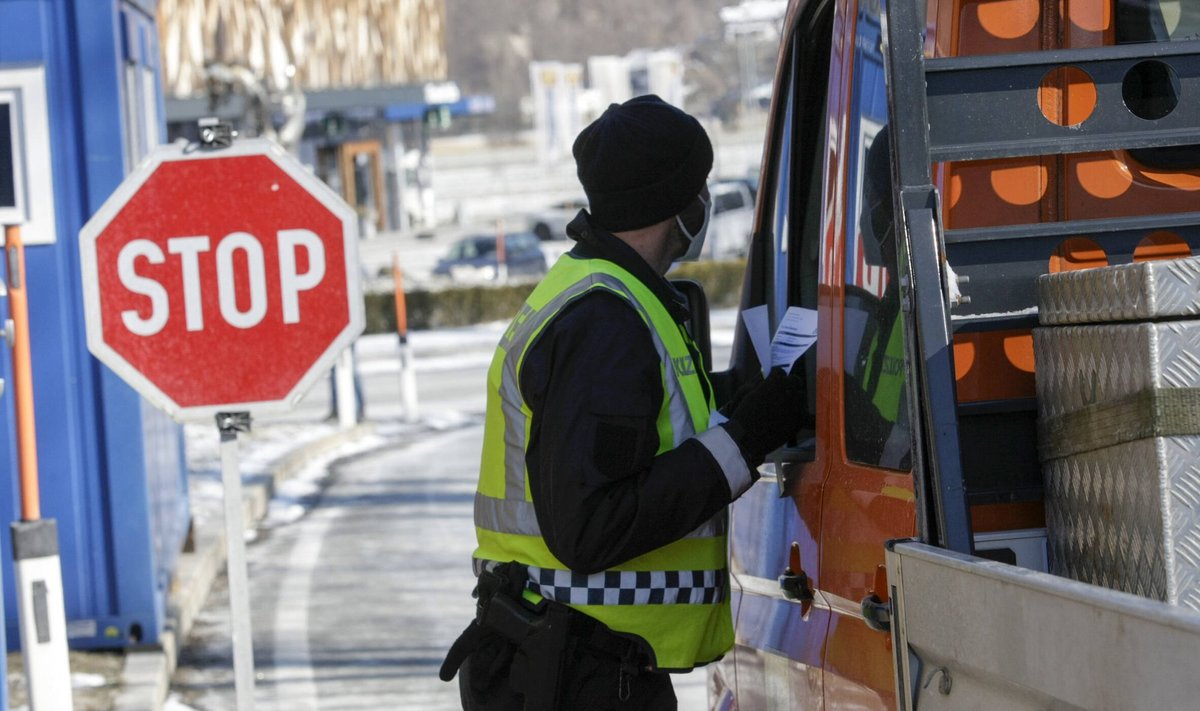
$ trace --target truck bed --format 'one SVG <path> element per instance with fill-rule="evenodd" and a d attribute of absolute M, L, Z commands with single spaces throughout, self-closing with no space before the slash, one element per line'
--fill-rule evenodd
<path fill-rule="evenodd" d="M 1122 710 L 1200 709 L 1200 615 L 1191 610 L 1042 573 L 952 552 L 913 541 L 889 543 L 887 555 L 888 581 L 893 604 L 892 635 L 897 657 L 900 709 L 988 709 L 992 711 L 1069 709 Z"/>

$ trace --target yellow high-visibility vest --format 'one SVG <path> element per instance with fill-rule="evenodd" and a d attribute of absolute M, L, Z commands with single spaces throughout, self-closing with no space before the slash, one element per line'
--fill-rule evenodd
<path fill-rule="evenodd" d="M 700 380 L 708 376 L 695 366 L 688 348 L 689 337 L 647 286 L 624 269 L 606 260 L 576 258 L 568 253 L 558 261 L 528 299 L 500 341 L 488 374 L 488 394 L 481 471 L 475 502 L 475 526 L 479 545 L 474 554 L 477 571 L 490 563 L 521 562 L 530 568 L 529 592 L 566 604 L 606 624 L 613 630 L 642 637 L 652 649 L 659 670 L 685 670 L 721 657 L 733 644 L 726 551 L 727 512 L 723 511 L 688 536 L 592 576 L 573 573 L 552 555 L 542 537 L 533 506 L 525 461 L 532 414 L 519 389 L 520 373 L 525 354 L 545 326 L 571 302 L 601 288 L 627 301 L 644 320 L 660 358 L 664 396 L 658 412 L 659 455 L 700 434 L 703 440 L 713 406 Z M 730 457 L 740 457 L 735 444 L 721 433 L 716 447 Z"/>

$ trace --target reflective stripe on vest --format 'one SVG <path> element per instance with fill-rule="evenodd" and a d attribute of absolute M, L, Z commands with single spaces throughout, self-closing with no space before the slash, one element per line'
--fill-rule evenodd
<path fill-rule="evenodd" d="M 732 644 L 726 560 L 727 515 L 724 511 L 685 537 L 604 572 L 586 575 L 571 572 L 549 552 L 542 537 L 533 506 L 525 464 L 531 413 L 519 390 L 519 373 L 526 353 L 549 322 L 573 301 L 600 288 L 626 301 L 644 320 L 660 360 L 664 396 L 657 420 L 660 453 L 673 449 L 706 428 L 711 408 L 689 349 L 686 335 L 647 286 L 616 265 L 603 260 L 581 260 L 568 255 L 559 260 L 529 298 L 501 340 L 488 374 L 488 402 L 480 480 L 475 502 L 475 522 L 479 545 L 475 553 L 477 569 L 490 563 L 516 560 L 530 566 L 529 590 L 576 608 L 621 632 L 639 635 L 651 645 L 659 669 L 687 669 L 720 657 Z"/>

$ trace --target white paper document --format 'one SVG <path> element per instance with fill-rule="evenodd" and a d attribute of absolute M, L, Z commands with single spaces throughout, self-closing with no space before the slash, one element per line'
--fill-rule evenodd
<path fill-rule="evenodd" d="M 771 338 L 767 307 L 763 305 L 743 311 L 742 318 L 765 375 L 774 367 L 782 367 L 789 371 L 794 361 L 810 348 L 817 338 L 817 314 L 815 310 L 792 306 L 787 309 L 773 338 Z"/>
<path fill-rule="evenodd" d="M 764 375 L 769 371 L 770 339 L 770 329 L 768 319 L 768 309 L 766 304 L 742 311 L 741 315 L 757 357 L 762 366 Z"/>
<path fill-rule="evenodd" d="M 788 308 L 771 343 L 771 367 L 782 367 L 789 372 L 793 363 L 813 345 L 817 338 L 817 311 L 794 306 Z"/>

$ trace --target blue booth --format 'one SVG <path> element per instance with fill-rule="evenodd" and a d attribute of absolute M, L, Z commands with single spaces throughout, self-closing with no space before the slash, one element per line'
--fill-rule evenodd
<path fill-rule="evenodd" d="M 5 0 L 0 3 L 0 224 L 20 224 L 26 254 L 42 516 L 58 520 L 68 634 L 73 648 L 115 648 L 158 643 L 163 626 L 167 589 L 190 523 L 182 429 L 152 407 L 87 352 L 78 245 L 78 231 L 140 159 L 164 134 L 154 0 Z M 5 631 L 10 648 L 19 646 L 9 523 L 19 518 L 15 425 L 11 395 L 0 396 L 0 494 L 0 548 L 3 560 Z M 11 350 L 0 341 L 0 377 L 11 383 Z M 0 296 L 0 319 L 7 318 L 7 302 Z"/>

